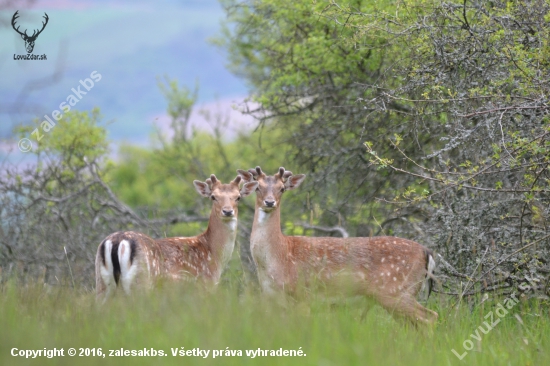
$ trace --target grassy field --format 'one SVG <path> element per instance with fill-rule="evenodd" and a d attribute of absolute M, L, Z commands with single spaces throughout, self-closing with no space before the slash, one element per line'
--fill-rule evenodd
<path fill-rule="evenodd" d="M 17 286 L 13 281 L 2 285 L 0 296 L 0 365 L 109 365 L 114 364 L 161 365 L 259 364 L 264 365 L 459 365 L 550 365 L 550 326 L 548 305 L 536 302 L 519 301 L 487 335 L 479 331 L 480 341 L 471 337 L 497 303 L 490 300 L 472 309 L 464 303 L 456 309 L 449 306 L 449 300 L 433 296 L 426 306 L 439 312 L 440 319 L 433 331 L 420 331 L 397 322 L 377 305 L 362 318 L 366 302 L 362 298 L 336 303 L 320 300 L 297 303 L 284 308 L 253 292 L 239 291 L 238 286 L 225 283 L 213 294 L 188 286 L 165 286 L 144 295 L 131 297 L 117 296 L 104 306 L 96 306 L 94 293 L 68 288 L 47 289 L 38 285 Z M 64 349 L 64 357 L 34 359 L 11 355 L 13 347 L 21 350 Z M 110 350 L 162 350 L 167 356 L 121 357 L 109 356 Z M 302 350 L 305 356 L 247 356 L 246 350 Z M 207 358 L 188 356 L 172 356 L 172 349 L 179 351 L 182 346 L 186 350 L 211 350 Z M 105 356 L 78 356 L 81 348 L 100 349 Z M 465 352 L 463 341 L 472 340 L 473 349 L 460 361 L 451 350 L 455 349 L 459 355 Z M 225 356 L 226 350 L 242 350 L 242 356 Z M 77 349 L 77 356 L 71 357 L 66 354 L 71 347 Z M 220 356 L 213 358 L 213 350 L 222 351 Z"/>

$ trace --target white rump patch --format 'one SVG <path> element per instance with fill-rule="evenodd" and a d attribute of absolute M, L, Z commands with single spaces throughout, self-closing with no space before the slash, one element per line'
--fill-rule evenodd
<path fill-rule="evenodd" d="M 137 274 L 138 267 L 135 263 L 133 264 L 130 263 L 131 253 L 131 248 L 130 243 L 126 240 L 122 240 L 119 245 L 118 250 L 118 257 L 120 265 L 121 272 L 120 277 L 120 281 L 124 290 L 126 294 L 130 294 L 131 285 L 134 279 Z"/>
<path fill-rule="evenodd" d="M 106 240 L 104 244 L 104 250 L 105 266 L 102 262 L 100 265 L 100 275 L 102 280 L 106 287 L 105 300 L 109 297 L 110 293 L 116 289 L 116 284 L 114 276 L 112 259 L 111 257 L 112 243 L 110 240 Z"/>

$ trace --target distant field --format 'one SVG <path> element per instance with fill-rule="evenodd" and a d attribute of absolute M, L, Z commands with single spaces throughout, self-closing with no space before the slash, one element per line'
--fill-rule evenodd
<path fill-rule="evenodd" d="M 489 301 L 470 310 L 464 303 L 455 311 L 434 295 L 426 306 L 439 312 L 440 319 L 433 332 L 419 331 L 395 321 L 377 305 L 361 320 L 366 301 L 359 299 L 337 303 L 313 299 L 283 308 L 253 292 L 247 293 L 238 284 L 225 283 L 213 294 L 188 286 L 165 286 L 145 295 L 132 297 L 118 296 L 103 307 L 96 307 L 94 293 L 66 288 L 45 289 L 41 286 L 18 286 L 9 282 L 2 286 L 0 296 L 0 365 L 108 365 L 115 364 L 158 365 L 258 364 L 267 365 L 460 365 L 550 365 L 550 327 L 548 306 L 537 302 L 520 302 L 486 335 L 478 330 L 481 340 L 477 341 L 470 337 L 483 322 L 486 315 L 495 308 L 496 302 Z M 130 357 L 68 357 L 67 351 L 71 346 L 80 352 L 79 348 L 101 348 L 102 353 L 108 354 L 110 350 L 163 350 L 168 356 Z M 64 348 L 65 357 L 28 359 L 10 356 L 14 347 L 21 350 Z M 246 356 L 246 350 L 299 350 L 306 356 L 294 357 Z M 209 358 L 172 356 L 172 349 L 195 349 L 210 350 Z M 242 350 L 243 356 L 212 357 L 213 350 Z M 464 354 L 463 341 L 472 339 L 473 348 L 460 362 L 451 350 Z M 514 315 L 519 314 L 524 325 Z"/>

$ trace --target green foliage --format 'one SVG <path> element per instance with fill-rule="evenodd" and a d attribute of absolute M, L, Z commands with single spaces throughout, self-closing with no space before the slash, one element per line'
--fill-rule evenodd
<path fill-rule="evenodd" d="M 214 174 L 225 183 L 237 177 L 236 169 L 248 169 L 261 163 L 268 172 L 275 172 L 280 162 L 284 161 L 285 151 L 284 147 L 274 148 L 265 150 L 259 147 L 258 140 L 258 133 L 253 133 L 249 135 L 242 134 L 233 141 L 222 143 L 214 136 L 207 133 L 195 131 L 188 142 L 179 144 L 170 143 L 160 148 L 150 149 L 128 146 L 121 147 L 119 154 L 119 161 L 114 168 L 111 174 L 111 180 L 113 188 L 123 201 L 133 206 L 149 206 L 165 208 L 183 207 L 188 206 L 192 207 L 199 197 L 195 192 L 192 183 L 194 179 L 203 180 Z M 273 145 L 274 135 L 262 138 L 264 145 Z"/>
<path fill-rule="evenodd" d="M 40 141 L 35 141 L 30 161 L 35 163 L 16 166 L 3 164 L 0 177 L 0 273 L 8 276 L 39 279 L 45 283 L 57 282 L 69 277 L 77 284 L 90 287 L 94 281 L 94 256 L 97 246 L 108 233 L 123 229 L 149 229 L 146 224 L 114 196 L 104 180 L 106 169 L 113 164 L 107 162 L 108 145 L 104 126 L 100 122 L 99 109 L 88 112 L 70 111 L 52 127 L 45 122 L 37 123 L 41 133 Z M 32 139 L 36 136 L 34 126 L 19 129 L 20 136 Z"/>
<path fill-rule="evenodd" d="M 33 151 L 38 155 L 42 155 L 46 154 L 55 157 L 69 165 L 80 166 L 85 165 L 84 159 L 91 161 L 104 157 L 108 151 L 108 145 L 106 129 L 100 125 L 101 116 L 98 107 L 90 112 L 86 111 L 71 111 L 64 114 L 61 120 L 57 121 L 55 125 L 48 131 L 41 130 L 41 125 L 44 121 L 35 120 L 35 126 L 26 126 L 18 129 L 18 133 L 20 137 L 37 136 L 32 134 L 37 127 L 40 131 L 38 135 L 42 137 L 37 143 L 37 148 Z"/>
<path fill-rule="evenodd" d="M 167 110 L 168 114 L 172 119 L 171 127 L 174 133 L 174 141 L 177 142 L 186 139 L 187 126 L 193 107 L 196 102 L 198 94 L 198 85 L 197 83 L 193 92 L 185 86 L 181 87 L 178 86 L 177 80 L 171 80 L 165 75 L 165 85 L 159 80 L 158 85 L 162 93 L 165 97 L 168 103 Z"/>
<path fill-rule="evenodd" d="M 252 85 L 252 96 L 264 113 L 262 122 L 281 131 L 279 142 L 288 145 L 290 154 L 285 158 L 308 174 L 306 185 L 312 203 L 322 203 L 325 211 L 320 220 L 322 225 L 346 224 L 365 212 L 364 205 L 372 205 L 372 191 L 384 192 L 388 186 L 387 173 L 382 171 L 372 175 L 368 160 L 362 156 L 366 138 L 376 141 L 376 148 L 384 146 L 382 138 L 390 133 L 405 134 L 406 121 L 391 112 L 376 116 L 359 104 L 364 100 L 370 100 L 381 91 L 376 86 L 383 82 L 388 86 L 396 85 L 399 79 L 387 76 L 386 65 L 406 55 L 408 49 L 393 47 L 393 36 L 382 32 L 387 27 L 394 27 L 389 21 L 384 24 L 376 22 L 366 31 L 357 27 L 357 22 L 363 21 L 362 13 L 377 12 L 394 15 L 399 6 L 390 1 L 346 1 L 340 4 L 323 2 L 276 0 L 255 0 L 251 1 L 224 1 L 228 16 L 224 35 L 216 42 L 229 53 L 230 68 Z M 366 225 L 373 221 L 370 215 L 361 219 Z M 350 231 L 355 234 L 357 227 L 350 227 Z"/>
<path fill-rule="evenodd" d="M 381 49 L 388 42 L 383 38 L 371 38 L 360 43 L 351 43 L 347 42 L 354 32 L 349 26 L 349 21 L 326 21 L 336 13 L 331 11 L 331 5 L 322 2 L 278 0 L 254 0 L 252 1 L 224 1 L 229 17 L 223 38 L 217 40 L 218 44 L 227 49 L 231 62 L 230 66 L 237 74 L 242 75 L 255 86 L 257 101 L 268 108 L 278 110 L 283 102 L 293 95 L 298 96 L 316 84 L 320 86 L 329 80 L 335 88 L 346 86 L 357 76 L 377 70 L 385 56 L 383 52 L 371 53 L 373 47 Z M 342 6 L 347 8 L 353 5 L 355 11 L 370 11 L 374 9 L 392 9 L 391 2 L 348 1 Z"/>

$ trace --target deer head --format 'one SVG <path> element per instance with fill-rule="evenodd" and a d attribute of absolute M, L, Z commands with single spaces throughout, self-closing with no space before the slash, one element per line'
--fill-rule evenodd
<path fill-rule="evenodd" d="M 269 212 L 274 210 L 280 205 L 280 201 L 284 192 L 298 187 L 302 183 L 306 176 L 303 174 L 293 175 L 292 171 L 287 171 L 282 167 L 279 168 L 278 172 L 271 176 L 266 175 L 258 165 L 255 169 L 249 169 L 248 171 L 238 170 L 239 175 L 247 182 L 257 181 L 258 185 L 256 199 L 256 204 L 262 211 Z"/>
<path fill-rule="evenodd" d="M 19 25 L 16 29 L 16 20 L 19 16 L 17 10 L 12 19 L 12 26 L 15 31 L 20 34 L 25 42 L 25 46 L 28 54 L 32 53 L 36 39 L 38 36 L 44 29 L 47 24 L 49 19 L 47 14 L 45 13 L 44 17 L 46 22 L 42 22 L 43 26 L 39 31 L 35 29 L 31 36 L 27 35 L 27 29 L 23 34 L 19 29 Z"/>
<path fill-rule="evenodd" d="M 241 198 L 249 195 L 255 191 L 258 184 L 257 182 L 246 182 L 240 190 L 240 186 L 242 178 L 238 176 L 228 184 L 222 184 L 213 173 L 205 182 L 203 182 L 196 180 L 193 183 L 198 193 L 203 196 L 210 198 L 213 202 L 213 207 L 212 212 L 223 220 L 230 220 L 237 217 L 238 207 L 238 202 Z"/>

